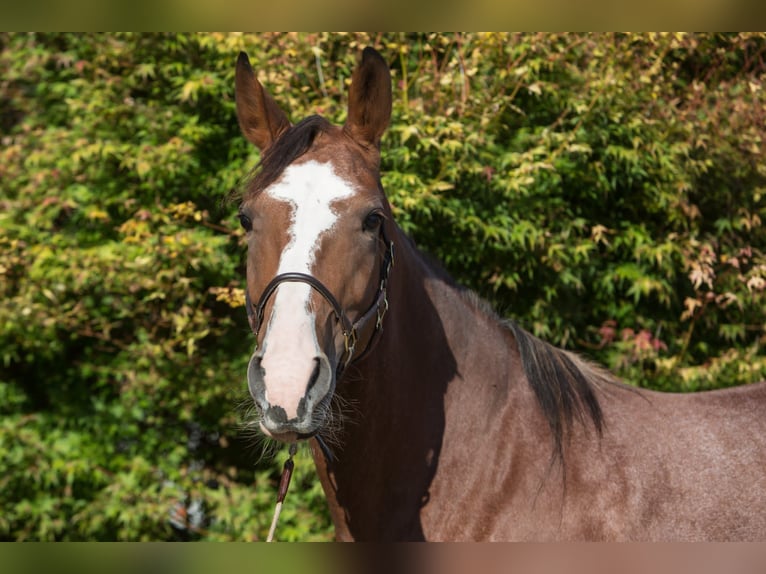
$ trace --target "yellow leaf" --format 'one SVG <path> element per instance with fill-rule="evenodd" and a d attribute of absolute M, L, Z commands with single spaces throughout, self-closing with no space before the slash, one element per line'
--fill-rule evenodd
<path fill-rule="evenodd" d="M 89 219 L 96 220 L 109 221 L 109 216 L 107 212 L 103 210 L 96 208 L 92 208 L 87 211 L 86 216 Z"/>
<path fill-rule="evenodd" d="M 138 160 L 135 166 L 136 172 L 139 177 L 142 178 L 148 174 L 151 169 L 151 164 L 145 160 Z"/>
<path fill-rule="evenodd" d="M 186 82 L 182 88 L 180 96 L 180 100 L 184 102 L 188 101 L 192 101 L 196 100 L 196 94 L 199 88 L 199 83 L 191 80 Z"/>

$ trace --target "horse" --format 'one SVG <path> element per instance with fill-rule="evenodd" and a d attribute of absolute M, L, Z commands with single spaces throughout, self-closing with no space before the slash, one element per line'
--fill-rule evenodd
<path fill-rule="evenodd" d="M 256 343 L 246 373 L 260 431 L 277 442 L 307 441 L 328 503 L 337 541 L 592 541 L 713 541 L 766 539 L 766 382 L 692 394 L 659 393 L 630 386 L 574 353 L 554 347 L 494 313 L 481 299 L 456 283 L 438 264 L 422 253 L 395 223 L 380 177 L 380 142 L 392 115 L 391 73 L 381 54 L 366 47 L 351 77 L 346 121 L 341 127 L 316 114 L 293 125 L 256 77 L 246 53 L 239 53 L 235 77 L 236 112 L 241 132 L 262 154 L 243 191 L 238 216 L 247 236 L 246 310 Z"/>

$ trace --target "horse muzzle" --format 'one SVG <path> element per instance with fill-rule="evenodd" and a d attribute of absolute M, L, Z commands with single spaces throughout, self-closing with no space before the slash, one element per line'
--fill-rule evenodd
<path fill-rule="evenodd" d="M 310 367 L 303 369 L 305 376 L 300 375 L 300 370 L 291 369 L 286 380 L 280 368 L 271 377 L 264 366 L 264 352 L 259 350 L 252 355 L 248 367 L 247 375 L 249 391 L 261 416 L 260 426 L 263 432 L 273 438 L 286 442 L 309 438 L 317 433 L 322 426 L 329 410 L 328 406 L 335 386 L 335 373 L 326 355 L 320 354 L 314 357 Z"/>

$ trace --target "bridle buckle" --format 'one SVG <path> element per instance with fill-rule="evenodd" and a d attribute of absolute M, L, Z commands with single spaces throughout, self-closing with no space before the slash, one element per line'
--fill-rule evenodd
<path fill-rule="evenodd" d="M 382 322 L 388 310 L 389 306 L 388 300 L 387 298 L 387 294 L 384 294 L 382 305 L 382 310 L 379 305 L 377 312 L 376 330 L 380 330 L 382 326 Z"/>
<path fill-rule="evenodd" d="M 354 326 L 349 330 L 343 331 L 345 352 L 348 354 L 348 359 L 347 357 L 346 363 L 348 363 L 353 355 L 356 346 L 357 340 L 356 328 Z"/>

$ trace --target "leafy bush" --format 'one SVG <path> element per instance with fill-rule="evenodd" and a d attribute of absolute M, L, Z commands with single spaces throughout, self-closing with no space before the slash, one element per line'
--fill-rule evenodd
<path fill-rule="evenodd" d="M 345 119 L 345 93 L 360 48 L 371 43 L 384 53 L 393 69 L 395 102 L 393 123 L 383 143 L 383 180 L 400 224 L 426 250 L 438 256 L 455 276 L 538 335 L 604 362 L 631 383 L 667 390 L 696 390 L 751 382 L 764 376 L 766 365 L 762 348 L 766 278 L 764 251 L 764 69 L 765 35 L 294 34 L 234 35 L 210 34 L 4 34 L 0 34 L 0 296 L 0 450 L 0 538 L 11 540 L 262 539 L 268 529 L 278 473 L 286 453 L 261 459 L 247 422 L 244 374 L 251 347 L 242 305 L 244 244 L 227 196 L 257 160 L 257 152 L 239 136 L 233 105 L 233 64 L 239 50 L 246 50 L 265 85 L 294 120 L 318 112 L 339 123 Z M 327 539 L 331 527 L 308 454 L 302 451 L 279 533 L 283 539 Z"/>

